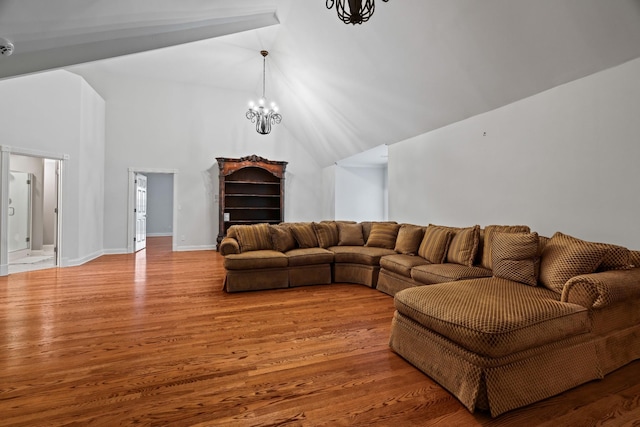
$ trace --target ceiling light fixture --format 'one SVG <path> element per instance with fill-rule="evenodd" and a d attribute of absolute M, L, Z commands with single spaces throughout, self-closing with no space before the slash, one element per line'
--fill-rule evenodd
<path fill-rule="evenodd" d="M 361 0 L 348 0 L 348 4 L 349 12 L 345 8 L 345 0 L 326 0 L 326 5 L 327 9 L 331 9 L 335 3 L 338 17 L 346 24 L 361 24 L 369 20 L 375 11 L 375 0 L 365 0 L 364 2 Z M 388 0 L 383 0 L 381 1 L 388 2 Z"/>
<path fill-rule="evenodd" d="M 256 131 L 261 134 L 269 134 L 273 124 L 279 124 L 283 118 L 278 112 L 278 108 L 274 101 L 267 107 L 267 101 L 265 97 L 265 64 L 268 51 L 263 50 L 260 52 L 263 57 L 263 88 L 262 95 L 257 104 L 252 101 L 249 104 L 249 109 L 246 113 L 246 118 L 252 121 L 252 123 L 256 123 Z"/>

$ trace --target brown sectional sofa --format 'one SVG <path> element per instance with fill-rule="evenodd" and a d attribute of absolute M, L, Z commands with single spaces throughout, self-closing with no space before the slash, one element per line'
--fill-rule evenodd
<path fill-rule="evenodd" d="M 544 399 L 604 375 L 640 357 L 640 252 L 613 245 L 588 242 L 557 232 L 550 238 L 539 236 L 526 226 L 476 226 L 462 228 L 376 222 L 329 222 L 232 227 L 220 246 L 227 272 L 224 288 L 229 292 L 345 282 L 369 286 L 393 296 L 396 309 L 391 329 L 390 348 L 451 392 L 472 412 L 477 409 L 489 411 L 492 416 Z"/>

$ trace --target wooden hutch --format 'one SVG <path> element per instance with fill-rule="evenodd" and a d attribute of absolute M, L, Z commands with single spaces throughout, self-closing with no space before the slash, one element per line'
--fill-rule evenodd
<path fill-rule="evenodd" d="M 270 160 L 254 155 L 237 159 L 233 158 L 216 158 L 219 168 L 219 232 L 216 243 L 220 244 L 230 226 L 239 224 L 271 223 L 276 224 L 284 221 L 285 170 L 287 162 Z"/>

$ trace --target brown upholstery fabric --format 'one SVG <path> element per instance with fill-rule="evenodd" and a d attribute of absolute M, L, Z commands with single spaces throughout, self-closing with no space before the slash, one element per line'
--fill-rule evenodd
<path fill-rule="evenodd" d="M 484 230 L 482 255 L 481 262 L 481 266 L 488 269 L 492 269 L 492 244 L 493 234 L 497 232 L 516 233 L 524 232 L 526 233 L 530 232 L 530 228 L 525 225 L 488 225 Z"/>
<path fill-rule="evenodd" d="M 235 226 L 235 231 L 240 249 L 241 252 L 255 251 L 260 250 L 268 250 L 273 249 L 269 229 L 269 225 L 265 223 L 266 224 L 239 225 Z"/>
<path fill-rule="evenodd" d="M 236 239 L 227 236 L 223 238 L 219 245 L 218 249 L 221 255 L 225 256 L 231 254 L 236 254 L 240 253 L 239 245 Z"/>
<path fill-rule="evenodd" d="M 227 270 L 223 288 L 228 292 L 252 291 L 261 290 L 287 288 L 289 285 L 289 273 L 288 268 L 266 268 L 257 270 L 250 269 L 246 270 Z"/>
<path fill-rule="evenodd" d="M 360 224 L 337 223 L 338 231 L 339 235 L 339 239 L 338 246 L 364 246 L 365 241 L 364 240 L 362 229 L 362 225 Z"/>
<path fill-rule="evenodd" d="M 337 245 L 339 240 L 338 229 L 336 223 L 332 222 L 324 222 L 320 223 L 313 223 L 314 228 L 318 242 L 318 247 L 327 249 L 326 248 Z"/>
<path fill-rule="evenodd" d="M 312 285 L 317 285 L 330 284 L 332 280 L 331 267 L 329 264 L 316 264 L 312 265 L 308 265 L 293 267 L 289 266 L 289 287 L 294 287 Z"/>
<path fill-rule="evenodd" d="M 376 289 L 391 296 L 393 296 L 401 290 L 408 288 L 418 286 L 412 279 L 385 269 L 380 269 Z"/>
<path fill-rule="evenodd" d="M 363 238 L 365 242 L 366 243 L 369 237 L 371 231 L 374 224 L 397 224 L 397 222 L 395 221 L 364 221 L 360 223 L 362 226 L 363 234 Z"/>
<path fill-rule="evenodd" d="M 288 265 L 288 259 L 285 254 L 272 250 L 257 250 L 235 254 L 225 255 L 224 264 L 225 269 L 230 270 L 250 270 L 255 269 L 287 267 Z"/>
<path fill-rule="evenodd" d="M 455 263 L 467 266 L 473 266 L 478 249 L 480 237 L 480 225 L 476 225 L 472 227 L 454 229 L 455 234 L 452 239 L 448 249 L 446 262 Z"/>
<path fill-rule="evenodd" d="M 448 227 L 429 225 L 426 230 L 418 251 L 418 255 L 424 258 L 431 263 L 443 263 L 446 257 L 449 245 L 454 232 Z"/>
<path fill-rule="evenodd" d="M 294 237 L 298 244 L 299 248 L 309 248 L 318 247 L 318 242 L 314 228 L 312 223 L 298 223 L 290 225 Z"/>
<path fill-rule="evenodd" d="M 589 308 L 600 308 L 631 299 L 636 299 L 640 298 L 640 269 L 633 269 L 629 271 L 619 270 L 612 270 L 576 276 L 567 281 L 562 290 L 561 301 L 577 304 Z"/>
<path fill-rule="evenodd" d="M 540 283 L 549 289 L 562 294 L 564 284 L 571 278 L 579 275 L 593 273 L 601 262 L 607 250 L 604 246 L 584 241 L 564 234 L 560 232 L 556 232 L 549 241 L 543 250 L 540 267 Z"/>
<path fill-rule="evenodd" d="M 408 278 L 411 277 L 411 269 L 416 266 L 423 265 L 429 263 L 424 258 L 416 256 L 399 254 L 389 255 L 385 256 L 380 259 L 380 266 L 385 269 L 404 276 Z"/>
<path fill-rule="evenodd" d="M 634 251 L 630 251 L 629 257 L 629 261 L 631 266 L 636 268 L 640 268 L 640 251 L 638 251 L 632 250 Z"/>
<path fill-rule="evenodd" d="M 372 226 L 371 231 L 366 242 L 365 246 L 372 247 L 378 247 L 390 249 L 394 249 L 398 232 L 400 227 L 400 224 L 384 223 L 374 223 Z"/>
<path fill-rule="evenodd" d="M 295 248 L 297 245 L 297 243 L 290 228 L 285 225 L 273 225 L 269 226 L 273 249 L 280 252 L 285 252 Z"/>
<path fill-rule="evenodd" d="M 322 248 L 301 248 L 299 249 L 294 249 L 290 250 L 285 253 L 288 258 L 288 266 L 294 266 L 313 265 L 320 264 L 329 264 L 333 262 L 334 258 L 334 253 Z"/>
<path fill-rule="evenodd" d="M 380 258 L 386 255 L 392 255 L 396 254 L 393 250 L 382 248 L 359 246 L 335 246 L 328 249 L 334 253 L 334 263 L 345 263 L 360 264 L 379 267 Z"/>
<path fill-rule="evenodd" d="M 607 250 L 603 259 L 596 271 L 621 270 L 630 268 L 630 259 L 629 261 L 630 251 L 626 248 L 621 246 L 609 244 L 599 243 L 599 244 L 604 246 Z"/>
<path fill-rule="evenodd" d="M 417 266 L 411 270 L 411 276 L 413 280 L 422 284 L 432 284 L 450 282 L 465 279 L 485 277 L 490 277 L 492 274 L 491 270 L 476 266 L 471 267 L 453 263 L 444 263 L 442 264 L 428 264 Z"/>
<path fill-rule="evenodd" d="M 398 292 L 394 299 L 396 308 L 399 312 L 474 353 L 496 358 L 564 339 L 590 331 L 588 312 L 584 307 L 560 302 L 557 294 L 544 288 L 521 286 L 509 280 L 493 277 L 426 286 L 420 286 Z"/>
<path fill-rule="evenodd" d="M 411 255 L 416 255 L 424 234 L 425 227 L 409 224 L 402 224 L 399 229 L 394 250 L 400 254 Z"/>
<path fill-rule="evenodd" d="M 493 265 L 493 276 L 511 280 L 531 286 L 537 286 L 539 267 L 539 241 L 537 233 L 504 233 L 498 232 L 493 235 L 492 247 Z"/>

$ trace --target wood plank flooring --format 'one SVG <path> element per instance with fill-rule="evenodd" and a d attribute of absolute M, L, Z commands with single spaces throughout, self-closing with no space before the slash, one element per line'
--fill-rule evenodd
<path fill-rule="evenodd" d="M 220 254 L 210 251 L 172 253 L 169 238 L 150 238 L 147 249 L 134 255 L 107 255 L 79 267 L 21 273 L 0 278 L 0 426 L 106 426 L 129 425 L 170 426 L 556 426 L 633 426 L 640 420 L 640 362 L 634 362 L 603 379 L 491 420 L 487 414 L 470 414 L 453 396 L 387 348 L 394 300 L 383 293 L 358 285 L 340 284 L 227 295 L 222 289 L 224 271 Z"/>

